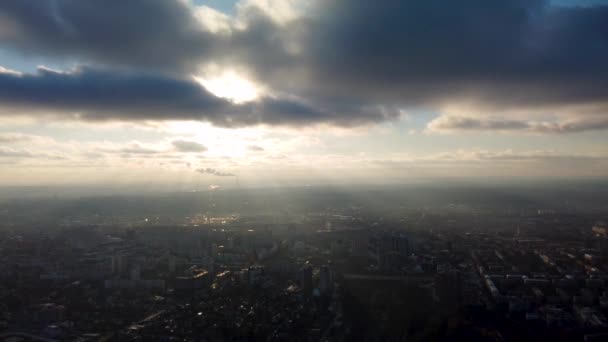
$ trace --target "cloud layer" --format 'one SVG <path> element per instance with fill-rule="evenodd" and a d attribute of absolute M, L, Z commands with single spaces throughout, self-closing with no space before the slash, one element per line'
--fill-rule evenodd
<path fill-rule="evenodd" d="M 37 74 L 26 74 L 0 73 L 0 102 L 5 108 L 51 113 L 57 116 L 74 119 L 91 120 L 191 120 L 208 121 L 220 126 L 239 126 L 259 124 L 305 124 L 326 122 L 347 125 L 352 122 L 371 120 L 374 116 L 367 113 L 364 108 L 351 108 L 350 115 L 338 113 L 309 105 L 302 101 L 267 97 L 243 104 L 235 104 L 212 94 L 194 80 L 169 77 L 163 74 L 122 72 L 92 69 L 79 69 L 66 72 L 57 71 L 46 68 L 39 68 Z M 381 112 L 374 120 L 380 121 L 385 118 Z"/>
<path fill-rule="evenodd" d="M 0 101 L 4 107 L 58 111 L 66 116 L 92 120 L 143 120 L 196 119 L 226 126 L 236 125 L 275 124 L 300 126 L 321 123 L 350 126 L 394 119 L 400 117 L 401 110 L 423 108 L 441 113 L 445 106 L 465 102 L 476 112 L 470 117 L 477 117 L 507 108 L 530 111 L 530 115 L 549 115 L 558 108 L 593 105 L 598 109 L 594 116 L 605 116 L 608 107 L 608 6 L 556 7 L 543 0 L 519 0 L 499 1 L 477 0 L 448 1 L 436 0 L 346 0 L 304 1 L 308 6 L 295 6 L 293 1 L 242 1 L 233 18 L 183 0 L 95 1 L 73 0 L 5 0 L 0 5 L 0 42 L 2 46 L 22 53 L 57 58 L 74 58 L 89 66 L 66 74 L 42 69 L 36 74 L 21 75 L 0 71 Z M 237 70 L 268 90 L 268 94 L 251 103 L 237 105 L 215 96 L 191 78 L 211 67 Z M 586 114 L 573 111 L 568 122 L 586 122 L 582 124 L 567 124 L 530 118 L 523 120 L 506 116 L 488 119 L 450 118 L 436 124 L 444 127 L 495 130 L 529 130 L 541 132 L 573 132 L 587 130 Z"/>
<path fill-rule="evenodd" d="M 524 120 L 520 119 L 509 119 L 486 117 L 471 117 L 451 115 L 445 115 L 432 120 L 427 126 L 428 132 L 447 132 L 486 131 L 511 132 L 516 131 L 528 133 L 542 133 L 559 134 L 576 133 L 608 129 L 608 116 L 596 115 L 593 116 L 589 115 L 563 121 L 553 122 Z"/>

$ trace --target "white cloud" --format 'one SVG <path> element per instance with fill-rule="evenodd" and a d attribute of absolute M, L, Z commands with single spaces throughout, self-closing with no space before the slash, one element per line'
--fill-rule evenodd
<path fill-rule="evenodd" d="M 215 34 L 230 34 L 232 30 L 232 18 L 224 13 L 218 11 L 207 6 L 197 6 L 191 5 L 192 7 L 193 14 L 203 27 L 211 32 Z"/>
<path fill-rule="evenodd" d="M 0 66 L 0 74 L 7 74 L 15 76 L 21 76 L 22 74 L 21 72 L 14 70 L 6 68 L 2 66 Z"/>
<path fill-rule="evenodd" d="M 276 22 L 280 24 L 286 24 L 300 17 L 315 4 L 316 0 L 241 0 L 237 5 L 237 15 L 242 17 L 248 15 L 251 10 L 260 10 L 271 18 Z"/>

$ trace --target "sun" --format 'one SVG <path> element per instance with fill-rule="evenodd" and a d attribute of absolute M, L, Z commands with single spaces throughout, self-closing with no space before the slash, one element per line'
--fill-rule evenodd
<path fill-rule="evenodd" d="M 260 89 L 252 82 L 240 76 L 236 72 L 228 71 L 214 77 L 207 77 L 193 76 L 196 81 L 198 82 L 210 92 L 218 97 L 224 98 L 234 103 L 238 104 L 253 101 L 260 96 Z"/>

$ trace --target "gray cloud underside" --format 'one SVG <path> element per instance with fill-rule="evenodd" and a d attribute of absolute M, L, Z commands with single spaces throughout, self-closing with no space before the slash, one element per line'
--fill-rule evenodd
<path fill-rule="evenodd" d="M 538 105 L 606 101 L 608 93 L 608 45 L 608 7 L 572 8 L 551 8 L 542 0 L 489 1 L 485 0 L 445 1 L 435 0 L 397 1 L 356 1 L 338 0 L 329 2 L 310 40 L 312 67 L 319 84 L 332 84 L 331 79 L 338 79 L 344 84 L 352 84 L 358 94 L 381 93 L 374 96 L 396 97 L 407 103 L 435 103 L 463 97 L 470 97 L 494 105 Z"/>
<path fill-rule="evenodd" d="M 177 140 L 172 142 L 173 147 L 179 152 L 204 152 L 208 150 L 205 146 L 199 143 L 193 141 Z"/>
<path fill-rule="evenodd" d="M 608 6 L 576 7 L 552 7 L 544 0 L 470 0 L 454 1 L 432 0 L 334 0 L 320 1 L 312 12 L 282 27 L 261 10 L 253 8 L 240 13 L 245 28 L 234 25 L 229 32 L 213 33 L 199 25 L 188 6 L 179 1 L 151 0 L 132 1 L 34 0 L 7 0 L 0 3 L 0 13 L 6 26 L 0 33 L 0 43 L 23 52 L 60 57 L 76 57 L 119 70 L 154 70 L 181 80 L 200 63 L 236 65 L 247 70 L 258 81 L 273 89 L 305 99 L 309 107 L 283 102 L 270 101 L 243 109 L 230 106 L 191 85 L 168 91 L 178 98 L 163 102 L 169 96 L 147 89 L 161 98 L 137 101 L 122 112 L 110 115 L 107 106 L 73 98 L 63 104 L 58 98 L 56 106 L 82 109 L 87 117 L 166 118 L 168 110 L 178 118 L 201 118 L 229 126 L 231 120 L 243 125 L 258 123 L 305 124 L 324 122 L 351 125 L 390 119 L 399 116 L 389 108 L 406 107 L 439 108 L 443 103 L 466 98 L 486 108 L 519 108 L 608 103 L 608 13 Z M 22 93 L 23 102 L 36 102 L 34 94 Z M 202 94 L 192 99 L 193 89 Z M 125 99 L 120 98 L 109 102 L 119 103 Z M 202 115 L 199 106 L 206 108 Z"/>
<path fill-rule="evenodd" d="M 387 113 L 381 112 L 375 117 L 364 108 L 343 106 L 340 113 L 302 102 L 273 98 L 263 98 L 256 101 L 238 105 L 215 96 L 193 80 L 174 78 L 161 74 L 121 72 L 102 70 L 84 69 L 68 72 L 58 72 L 42 68 L 35 74 L 18 75 L 0 72 L 0 102 L 4 107 L 31 110 L 51 111 L 74 119 L 95 120 L 109 120 L 113 119 L 132 120 L 199 120 L 208 121 L 221 126 L 239 126 L 265 123 L 270 124 L 306 124 L 324 122 L 342 125 L 371 120 L 382 121 Z M 11 110 L 3 114 L 14 114 Z"/>
<path fill-rule="evenodd" d="M 212 33 L 200 27 L 188 7 L 181 1 L 149 0 L 137 0 L 129 1 L 111 0 L 102 2 L 86 0 L 7 0 L 0 3 L 0 15 L 5 28 L 0 34 L 3 42 L 20 50 L 55 57 L 72 56 L 89 59 L 108 65 L 130 66 L 134 65 L 156 68 L 173 68 L 186 66 L 213 49 L 216 38 Z"/>
<path fill-rule="evenodd" d="M 428 124 L 428 128 L 432 131 L 525 131 L 533 133 L 575 133 L 598 130 L 604 130 L 608 129 L 608 116 L 588 116 L 574 120 L 563 122 L 545 122 L 488 118 L 476 118 L 453 116 L 449 116 L 440 117 L 432 121 Z"/>

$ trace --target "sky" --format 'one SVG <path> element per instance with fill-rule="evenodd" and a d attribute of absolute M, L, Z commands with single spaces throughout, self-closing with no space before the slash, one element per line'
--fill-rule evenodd
<path fill-rule="evenodd" d="M 608 171 L 608 1 L 576 0 L 465 0 L 448 2 L 437 0 L 106 0 L 5 0 L 0 3 L 0 185 L 167 185 L 187 189 L 245 186 L 298 185 L 341 183 L 391 184 L 440 179 L 604 178 Z"/>

